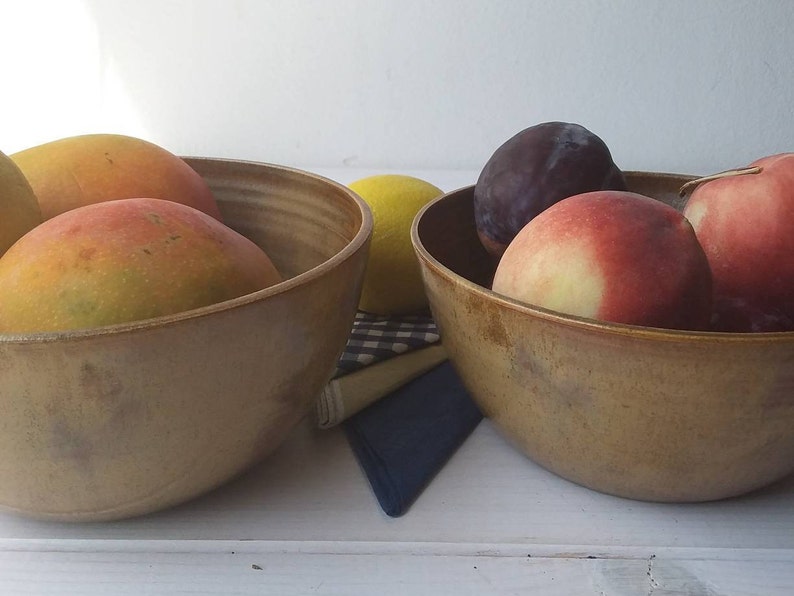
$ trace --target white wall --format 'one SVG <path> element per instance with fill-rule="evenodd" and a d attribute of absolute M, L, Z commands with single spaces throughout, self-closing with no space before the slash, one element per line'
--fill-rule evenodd
<path fill-rule="evenodd" d="M 151 0 L 0 0 L 0 150 L 8 153 L 62 136 L 102 130 L 143 136 L 181 154 L 224 156 L 307 167 L 396 168 L 480 168 L 499 143 L 528 125 L 547 120 L 577 121 L 603 137 L 622 168 L 703 173 L 740 165 L 765 154 L 794 150 L 794 1 L 790 0 Z"/>

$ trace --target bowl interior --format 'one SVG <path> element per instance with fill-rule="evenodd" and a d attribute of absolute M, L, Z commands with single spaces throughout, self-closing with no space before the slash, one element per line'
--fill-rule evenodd
<path fill-rule="evenodd" d="M 358 249 L 367 239 L 371 231 L 371 217 L 363 202 L 339 184 L 319 176 L 289 168 L 269 164 L 265 167 L 253 162 L 187 157 L 185 161 L 208 181 L 218 202 L 224 220 L 228 225 L 255 242 L 268 254 L 284 278 L 289 279 L 318 267 L 325 269 L 332 267 L 335 261 Z"/>

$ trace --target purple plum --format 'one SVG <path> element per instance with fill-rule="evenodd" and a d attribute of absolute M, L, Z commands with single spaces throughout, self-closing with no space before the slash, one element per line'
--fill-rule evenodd
<path fill-rule="evenodd" d="M 546 122 L 526 128 L 502 144 L 492 155 L 482 170 L 474 188 L 474 206 L 475 222 L 479 238 L 486 250 L 498 259 L 515 236 L 529 221 L 550 206 L 569 196 L 597 190 L 627 190 L 625 179 L 621 170 L 615 165 L 607 145 L 597 136 L 579 124 L 560 122 Z"/>

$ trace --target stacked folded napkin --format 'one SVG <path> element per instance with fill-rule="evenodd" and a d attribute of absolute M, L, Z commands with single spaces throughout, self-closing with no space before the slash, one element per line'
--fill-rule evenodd
<path fill-rule="evenodd" d="M 358 312 L 349 340 L 334 377 L 317 401 L 317 422 L 322 429 L 342 424 L 351 446 L 384 512 L 391 516 L 401 516 L 483 418 L 446 357 L 435 323 L 431 316 L 384 317 Z"/>
<path fill-rule="evenodd" d="M 331 428 L 441 362 L 446 358 L 435 323 L 431 316 L 415 315 L 396 317 L 387 317 L 358 312 L 355 317 L 350 336 L 332 379 L 326 387 L 317 402 L 317 421 L 320 428 Z"/>

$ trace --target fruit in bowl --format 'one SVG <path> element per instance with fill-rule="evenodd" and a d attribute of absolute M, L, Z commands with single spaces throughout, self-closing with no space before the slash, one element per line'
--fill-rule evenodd
<path fill-rule="evenodd" d="M 16 164 L 5 153 L 0 152 L 0 256 L 4 253 L 12 244 L 42 221 L 42 217 L 37 199 L 30 185 Z"/>
<path fill-rule="evenodd" d="M 635 193 L 623 191 L 595 191 L 566 198 L 543 211 L 522 228 L 508 246 L 498 264 L 492 286 L 493 291 L 523 302 L 571 315 L 627 324 L 677 329 L 707 329 L 711 317 L 712 291 L 709 264 L 690 224 L 678 210 L 657 200 Z"/>
<path fill-rule="evenodd" d="M 164 199 L 188 205 L 219 219 L 221 215 L 212 192 L 205 180 L 180 157 L 147 140 L 120 134 L 99 133 L 74 136 L 52 141 L 14 153 L 10 156 L 28 180 L 38 200 L 43 219 L 48 219 L 66 211 L 85 205 L 117 199 L 142 197 Z"/>
<path fill-rule="evenodd" d="M 524 129 L 503 143 L 488 160 L 481 171 L 474 189 L 474 215 L 479 238 L 488 252 L 498 259 L 521 228 L 541 212 L 562 199 L 573 195 L 596 190 L 626 190 L 624 175 L 613 161 L 610 151 L 602 139 L 581 125 L 567 122 L 544 122 Z"/>
<path fill-rule="evenodd" d="M 70 210 L 42 223 L 22 237 L 0 259 L 0 333 L 28 333 L 97 327 L 173 314 L 221 302 L 266 288 L 280 281 L 281 277 L 264 251 L 252 241 L 205 213 L 182 204 L 160 199 L 136 198 L 101 202 Z"/>
<path fill-rule="evenodd" d="M 694 187 L 685 204 L 683 213 L 691 222 L 708 258 L 713 274 L 715 304 L 713 330 L 736 332 L 794 331 L 794 152 L 763 157 L 746 167 L 695 180 L 689 185 Z"/>

